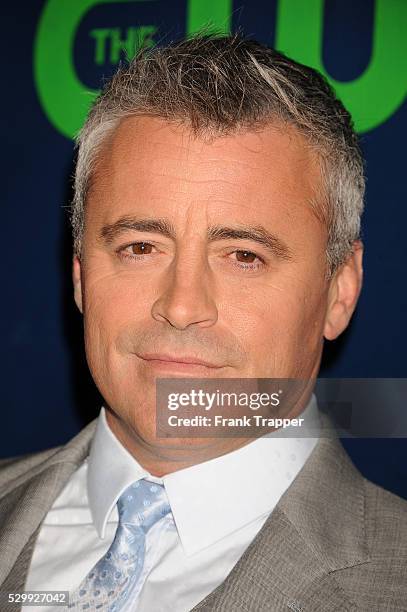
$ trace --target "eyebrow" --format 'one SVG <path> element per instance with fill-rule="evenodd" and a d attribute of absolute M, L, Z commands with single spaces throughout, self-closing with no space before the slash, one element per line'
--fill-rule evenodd
<path fill-rule="evenodd" d="M 285 260 L 291 260 L 293 257 L 291 250 L 285 242 L 274 234 L 270 232 L 260 225 L 252 226 L 244 226 L 240 225 L 235 227 L 217 225 L 208 228 L 207 237 L 209 242 L 232 239 L 253 241 L 265 247 L 271 254 L 280 259 Z M 170 239 L 175 241 L 176 237 L 176 232 L 174 227 L 167 219 L 161 218 L 152 219 L 148 218 L 141 219 L 136 217 L 128 216 L 123 216 L 114 222 L 103 226 L 100 231 L 99 238 L 105 245 L 109 245 L 122 234 L 128 231 L 133 231 L 154 233 L 158 233 Z"/>
<path fill-rule="evenodd" d="M 114 240 L 126 231 L 133 231 L 159 233 L 171 239 L 175 240 L 176 233 L 173 225 L 165 219 L 156 218 L 158 219 L 140 219 L 135 217 L 125 216 L 120 218 L 112 224 L 108 224 L 103 226 L 100 232 L 100 237 L 105 244 L 107 245 L 111 244 Z"/>

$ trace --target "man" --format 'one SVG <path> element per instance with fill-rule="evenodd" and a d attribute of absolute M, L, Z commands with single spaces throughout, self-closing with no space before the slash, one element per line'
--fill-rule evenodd
<path fill-rule="evenodd" d="M 99 416 L 65 446 L 3 463 L 0 475 L 1 558 L 0 590 L 70 591 L 69 609 L 166 611 L 209 610 L 304 610 L 407 610 L 407 503 L 362 478 L 336 439 L 315 435 L 316 403 L 310 384 L 285 408 L 285 417 L 303 417 L 307 435 L 244 437 L 158 437 L 155 402 L 157 378 L 242 379 L 296 379 L 316 381 L 324 340 L 334 339 L 346 329 L 356 305 L 362 282 L 362 245 L 359 236 L 364 190 L 363 163 L 350 117 L 321 75 L 260 44 L 240 38 L 203 36 L 142 54 L 115 75 L 95 103 L 80 135 L 72 219 L 74 235 L 73 281 L 75 301 L 84 318 L 85 347 L 90 371 L 105 401 Z M 4 596 L 1 610 L 17 609 Z"/>

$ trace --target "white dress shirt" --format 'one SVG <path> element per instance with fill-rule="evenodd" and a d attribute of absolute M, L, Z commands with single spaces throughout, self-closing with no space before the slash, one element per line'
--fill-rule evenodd
<path fill-rule="evenodd" d="M 111 545 L 117 528 L 118 516 L 116 503 L 121 494 L 132 482 L 144 478 L 164 485 L 172 511 L 152 527 L 146 537 L 146 552 L 140 590 L 133 592 L 125 608 L 125 612 L 188 612 L 225 579 L 261 528 L 271 512 L 306 462 L 318 439 L 319 419 L 316 398 L 312 395 L 311 400 L 300 416 L 304 418 L 300 438 L 286 437 L 288 430 L 279 437 L 276 432 L 257 439 L 230 453 L 158 478 L 148 473 L 117 439 L 107 424 L 104 407 L 100 412 L 89 455 L 71 477 L 43 521 L 35 547 L 25 587 L 26 590 L 74 590 Z M 50 612 L 50 607 L 30 607 L 35 612 Z M 307 430 L 315 437 L 306 437 Z"/>

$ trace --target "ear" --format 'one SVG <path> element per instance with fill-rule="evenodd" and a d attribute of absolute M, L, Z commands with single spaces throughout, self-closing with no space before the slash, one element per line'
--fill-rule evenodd
<path fill-rule="evenodd" d="M 74 299 L 77 306 L 81 313 L 83 313 L 82 300 L 82 294 L 81 271 L 81 262 L 78 256 L 74 254 L 73 260 L 72 271 L 72 275 L 74 291 Z"/>
<path fill-rule="evenodd" d="M 362 286 L 363 276 L 362 258 L 363 256 L 363 246 L 362 241 L 358 240 L 353 243 L 352 252 L 346 261 L 340 267 L 336 272 L 330 282 L 330 286 L 328 292 L 328 303 L 324 328 L 324 337 L 328 340 L 332 340 L 338 337 L 347 327 L 356 306 Z"/>

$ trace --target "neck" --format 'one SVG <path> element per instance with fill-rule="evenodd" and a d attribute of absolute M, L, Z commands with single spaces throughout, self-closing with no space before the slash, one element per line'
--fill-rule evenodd
<path fill-rule="evenodd" d="M 155 429 L 147 436 L 142 436 L 137 427 L 131 425 L 108 407 L 106 413 L 106 420 L 109 427 L 118 440 L 146 471 L 155 476 L 161 477 L 171 473 L 215 458 L 224 455 L 240 448 L 253 441 L 255 437 L 207 438 L 178 438 L 168 439 L 158 438 L 154 435 Z M 310 387 L 298 403 L 283 418 L 297 418 L 309 402 L 312 391 Z M 271 431 L 259 431 L 257 438 Z"/>
<path fill-rule="evenodd" d="M 142 437 L 138 431 L 131 427 L 108 407 L 106 411 L 106 420 L 109 427 L 119 441 L 144 469 L 154 476 L 161 477 L 171 473 L 209 460 L 231 452 L 253 441 L 253 437 L 247 438 L 186 438 L 166 440 L 154 437 Z"/>

